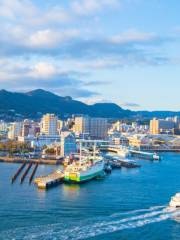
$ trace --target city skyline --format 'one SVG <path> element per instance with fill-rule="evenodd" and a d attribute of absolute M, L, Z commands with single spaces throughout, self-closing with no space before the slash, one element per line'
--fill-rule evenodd
<path fill-rule="evenodd" d="M 153 0 L 149 2 L 142 0 L 101 0 L 97 1 L 93 0 L 86 1 L 82 0 L 65 1 L 49 0 L 45 3 L 41 0 L 36 1 L 0 0 L 1 7 L 0 12 L 1 28 L 3 33 L 0 37 L 1 48 L 0 53 L 0 83 L 2 88 L 12 91 L 26 91 L 38 88 L 42 88 L 63 96 L 68 95 L 87 103 L 102 102 L 115 102 L 125 109 L 140 110 L 170 110 L 179 111 L 179 99 L 178 92 L 180 85 L 179 78 L 180 28 L 179 15 L 180 3 L 176 0 L 170 1 Z"/>

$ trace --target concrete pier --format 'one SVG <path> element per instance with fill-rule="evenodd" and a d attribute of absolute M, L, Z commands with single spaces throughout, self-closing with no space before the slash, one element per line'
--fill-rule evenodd
<path fill-rule="evenodd" d="M 46 176 L 40 177 L 35 179 L 34 181 L 38 188 L 42 189 L 46 189 L 53 186 L 58 184 L 58 183 L 62 182 L 62 181 L 64 178 L 64 173 L 58 170 L 59 171 L 56 171 Z"/>

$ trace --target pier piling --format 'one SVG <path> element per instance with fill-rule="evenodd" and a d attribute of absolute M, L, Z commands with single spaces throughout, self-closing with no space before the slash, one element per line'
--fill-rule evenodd
<path fill-rule="evenodd" d="M 17 171 L 11 179 L 11 182 L 14 183 L 14 182 L 17 178 L 24 168 L 26 164 L 26 162 L 22 163 L 22 164 L 18 169 Z"/>
<path fill-rule="evenodd" d="M 38 163 L 36 163 L 36 164 L 31 175 L 29 179 L 29 183 L 30 185 L 33 179 L 35 174 L 38 167 Z"/>
<path fill-rule="evenodd" d="M 20 182 L 23 183 L 24 180 L 26 176 L 31 168 L 33 163 L 31 162 L 30 162 L 27 168 L 21 178 Z"/>

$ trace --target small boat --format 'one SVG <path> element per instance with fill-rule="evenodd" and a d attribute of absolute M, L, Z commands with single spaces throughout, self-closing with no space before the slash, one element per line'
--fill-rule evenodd
<path fill-rule="evenodd" d="M 180 193 L 176 193 L 175 196 L 172 197 L 170 203 L 169 202 L 169 207 L 168 208 L 176 209 L 180 210 Z"/>
<path fill-rule="evenodd" d="M 180 222 L 180 193 L 176 193 L 175 196 L 172 197 L 170 202 L 168 206 L 165 210 L 167 212 L 173 213 L 172 218 L 174 220 L 177 222 Z"/>
<path fill-rule="evenodd" d="M 126 148 L 121 148 L 119 149 L 118 149 L 117 153 L 119 157 L 124 158 L 131 156 L 130 155 L 130 151 Z"/>
<path fill-rule="evenodd" d="M 153 160 L 158 160 L 156 161 L 160 160 L 160 156 L 156 153 L 154 153 L 153 156 Z"/>
<path fill-rule="evenodd" d="M 110 164 L 105 164 L 104 171 L 107 173 L 111 173 L 112 172 L 112 168 Z"/>

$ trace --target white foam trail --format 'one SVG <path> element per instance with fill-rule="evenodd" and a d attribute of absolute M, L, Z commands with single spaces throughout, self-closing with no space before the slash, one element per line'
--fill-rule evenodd
<path fill-rule="evenodd" d="M 116 224 L 123 223 L 131 221 L 135 221 L 139 219 L 143 219 L 153 217 L 155 216 L 163 213 L 163 210 L 159 211 L 156 211 L 144 214 L 131 217 L 126 218 L 116 221 L 104 222 L 106 221 L 96 224 L 97 226 L 100 225 L 100 226 L 107 225 Z"/>
<path fill-rule="evenodd" d="M 150 212 L 154 210 L 158 210 L 159 209 L 167 207 L 165 205 L 161 205 L 159 206 L 154 206 L 149 208 L 143 209 L 139 209 L 126 212 L 122 212 L 113 214 L 110 216 L 113 217 L 124 215 L 134 214 L 144 212 Z"/>
<path fill-rule="evenodd" d="M 131 221 L 124 224 L 121 221 L 119 225 L 118 226 L 117 222 L 115 226 L 114 224 L 108 225 L 102 228 L 92 229 L 92 225 L 91 228 L 89 225 L 89 233 L 88 231 L 77 233 L 76 234 L 76 238 L 70 238 L 73 240 L 87 239 L 88 238 L 97 236 L 102 234 L 113 233 L 111 232 L 121 231 L 126 229 L 130 229 L 142 227 L 145 225 L 158 222 L 164 221 L 168 219 L 179 215 L 180 214 L 180 210 L 179 212 L 166 214 L 162 214 L 158 216 L 155 218 L 147 218 L 135 221 Z M 68 239 L 63 239 L 65 240 L 69 239 L 67 238 Z M 87 228 L 86 230 L 88 230 Z"/>
<path fill-rule="evenodd" d="M 163 209 L 158 211 L 153 211 L 149 212 L 149 208 L 147 213 L 112 221 L 112 216 L 105 218 L 103 222 L 99 222 L 93 223 L 93 219 L 88 219 L 92 222 L 88 224 L 84 223 L 76 227 L 68 227 L 68 225 L 63 227 L 63 224 L 50 224 L 42 226 L 38 226 L 29 228 L 22 228 L 11 230 L 5 232 L 1 232 L 1 237 L 5 237 L 2 239 L 18 239 L 31 240 L 35 239 L 37 240 L 41 239 L 46 240 L 52 239 L 71 240 L 76 240 L 85 239 L 103 234 L 105 234 L 123 230 L 127 229 L 131 229 L 141 227 L 148 224 L 164 221 L 170 218 L 180 215 L 180 211 L 176 211 L 168 212 Z M 152 208 L 158 210 L 163 206 L 157 206 Z"/>

